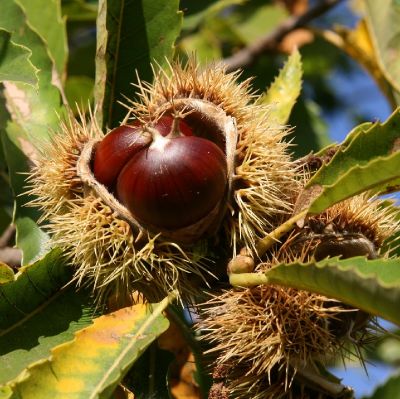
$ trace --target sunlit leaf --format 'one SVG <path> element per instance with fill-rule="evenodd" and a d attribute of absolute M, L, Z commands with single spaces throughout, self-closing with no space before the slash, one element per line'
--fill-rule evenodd
<path fill-rule="evenodd" d="M 73 341 L 67 342 L 52 349 L 50 358 L 33 364 L 15 380 L 9 384 L 13 392 L 12 398 L 24 397 L 25 399 L 50 398 L 72 395 L 77 399 L 98 398 L 108 398 L 131 366 L 139 357 L 142 352 L 164 331 L 168 328 L 168 321 L 162 314 L 172 299 L 168 297 L 156 305 L 140 304 L 121 309 L 93 320 L 93 325 L 77 332 Z"/>
<path fill-rule="evenodd" d="M 14 43 L 11 39 L 11 34 L 3 29 L 0 29 L 0 52 L 1 56 L 0 63 L 0 81 L 8 80 L 9 81 L 17 81 L 29 84 L 33 86 L 37 85 L 37 70 L 31 62 L 30 60 L 31 52 L 28 48 Z"/>
<path fill-rule="evenodd" d="M 399 60 L 400 56 L 400 3 L 390 0 L 383 0 L 379 1 L 369 0 L 365 0 L 365 16 L 368 28 L 377 57 L 377 61 L 386 78 L 395 89 L 400 93 L 400 64 Z"/>
<path fill-rule="evenodd" d="M 123 119 L 128 111 L 117 102 L 124 101 L 124 97 L 133 98 L 135 94 L 135 87 L 131 84 L 137 82 L 136 70 L 142 80 L 151 82 L 153 74 L 151 64 L 158 63 L 163 66 L 167 59 L 172 57 L 174 43 L 180 31 L 182 20 L 182 14 L 179 10 L 179 0 L 117 0 L 111 1 L 99 0 L 99 13 L 97 21 L 97 46 L 96 69 L 95 101 L 99 106 L 99 118 L 102 126 L 114 127 Z"/>
<path fill-rule="evenodd" d="M 260 100 L 260 102 L 270 105 L 269 117 L 278 124 L 282 125 L 286 124 L 288 120 L 293 107 L 296 102 L 301 90 L 302 84 L 302 70 L 301 57 L 299 52 L 296 49 L 289 57 L 275 80 Z"/>
<path fill-rule="evenodd" d="M 97 3 L 90 3 L 83 0 L 63 0 L 62 3 L 62 13 L 67 17 L 68 21 L 95 21 L 97 16 Z"/>
<path fill-rule="evenodd" d="M 51 58 L 54 62 L 58 74 L 62 80 L 62 78 L 66 64 L 68 52 L 65 21 L 61 16 L 61 0 L 15 0 L 22 8 L 27 19 L 29 26 L 39 34 L 45 43 Z"/>
<path fill-rule="evenodd" d="M 238 286 L 252 286 L 262 284 L 275 284 L 292 287 L 318 293 L 336 299 L 372 314 L 380 316 L 388 320 L 400 325 L 400 314 L 398 310 L 398 304 L 400 300 L 400 258 L 369 260 L 363 257 L 356 257 L 343 260 L 337 258 L 327 259 L 319 262 L 280 264 L 268 270 L 265 274 L 257 273 L 231 274 L 231 284 Z"/>
<path fill-rule="evenodd" d="M 400 171 L 398 166 L 400 162 L 400 129 L 400 111 L 395 111 L 385 123 L 364 124 L 352 131 L 350 138 L 345 141 L 328 164 L 324 164 L 309 182 L 303 195 L 307 196 L 310 192 L 317 193 L 309 209 L 309 213 L 319 213 L 333 204 L 366 190 L 373 189 L 377 187 L 381 190 L 386 187 L 390 187 L 397 182 L 400 177 Z"/>
<path fill-rule="evenodd" d="M 372 43 L 371 36 L 364 19 L 361 19 L 354 29 L 340 26 L 335 27 L 334 29 L 321 32 L 324 39 L 343 50 L 367 70 L 375 80 L 378 85 L 392 103 L 394 101 L 392 89 L 385 76 L 378 59 L 377 54 Z"/>

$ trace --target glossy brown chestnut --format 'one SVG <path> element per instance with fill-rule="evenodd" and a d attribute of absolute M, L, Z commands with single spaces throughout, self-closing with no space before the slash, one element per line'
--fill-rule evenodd
<path fill-rule="evenodd" d="M 211 141 L 194 135 L 191 127 L 182 120 L 176 120 L 170 116 L 162 116 L 154 126 L 143 127 L 139 124 L 119 127 L 110 132 L 97 146 L 93 161 L 93 172 L 96 179 L 108 187 L 116 197 L 131 213 L 137 221 L 151 228 L 162 231 L 179 229 L 196 224 L 204 218 L 219 205 L 226 191 L 227 181 L 227 167 L 226 156 L 219 146 Z"/>
<path fill-rule="evenodd" d="M 191 225 L 207 215 L 219 202 L 223 197 L 226 187 L 226 163 L 225 156 L 217 145 L 205 139 L 193 136 L 170 138 L 158 137 L 145 151 L 141 151 L 133 157 L 120 173 L 117 184 L 117 197 L 131 212 L 141 222 L 164 229 L 176 229 Z"/>
<path fill-rule="evenodd" d="M 93 162 L 93 172 L 97 181 L 112 189 L 115 184 L 120 171 L 133 155 L 147 146 L 151 143 L 152 139 L 150 134 L 143 131 L 140 123 L 130 125 L 123 125 L 112 130 L 97 146 Z"/>
<path fill-rule="evenodd" d="M 93 162 L 93 172 L 96 180 L 103 184 L 110 189 L 114 188 L 118 175 L 124 166 L 134 154 L 148 146 L 152 141 L 152 135 L 143 129 L 142 124 L 138 121 L 130 125 L 122 125 L 112 130 L 97 146 Z M 166 136 L 171 133 L 171 130 L 175 128 L 173 125 L 174 120 L 172 116 L 167 115 L 160 118 L 154 127 L 162 136 Z M 179 119 L 178 128 L 180 133 L 188 136 L 192 135 L 192 129 L 183 121 Z"/>

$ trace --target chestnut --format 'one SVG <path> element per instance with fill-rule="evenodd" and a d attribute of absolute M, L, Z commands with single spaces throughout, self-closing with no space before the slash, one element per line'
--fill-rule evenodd
<path fill-rule="evenodd" d="M 225 154 L 217 144 L 205 138 L 194 136 L 192 127 L 183 121 L 167 115 L 162 117 L 152 126 L 143 126 L 139 123 L 121 126 L 113 130 L 97 145 L 93 161 L 93 173 L 97 181 L 105 185 L 128 210 L 138 222 L 153 230 L 166 231 L 176 230 L 194 225 L 208 216 L 221 202 L 226 192 L 227 182 L 227 163 Z"/>

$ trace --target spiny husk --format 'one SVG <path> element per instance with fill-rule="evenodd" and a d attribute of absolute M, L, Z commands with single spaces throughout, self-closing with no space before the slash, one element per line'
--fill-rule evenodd
<path fill-rule="evenodd" d="M 290 288 L 263 285 L 245 289 L 231 289 L 219 295 L 214 295 L 202 308 L 202 319 L 198 326 L 205 333 L 204 338 L 213 344 L 213 348 L 209 352 L 216 355 L 216 367 L 225 367 L 228 371 L 224 379 L 224 386 L 229 392 L 229 398 L 290 398 L 293 393 L 291 382 L 295 380 L 297 372 L 306 366 L 322 365 L 339 356 L 344 362 L 348 356 L 358 356 L 362 362 L 360 347 L 371 338 L 370 330 L 375 327 L 368 323 L 368 315 L 360 325 L 355 328 L 357 314 L 363 316 L 358 310 L 320 295 Z M 303 228 L 293 231 L 280 246 L 276 246 L 267 255 L 265 261 L 259 264 L 255 270 L 262 272 L 278 263 L 298 261 L 306 262 L 312 258 L 316 249 L 324 240 L 324 234 L 334 235 L 341 237 L 350 234 L 357 234 L 370 241 L 372 246 L 380 256 L 390 256 L 380 248 L 399 227 L 394 210 L 379 200 L 369 200 L 366 194 L 344 201 L 309 219 Z M 309 390 L 306 383 L 302 394 L 294 397 L 307 399 Z"/>
<path fill-rule="evenodd" d="M 328 240 L 342 242 L 348 238 L 351 246 L 351 238 L 354 237 L 354 241 L 360 240 L 368 244 L 368 253 L 361 253 L 357 255 L 368 255 L 369 258 L 390 256 L 390 252 L 385 252 L 381 249 L 385 243 L 386 248 L 396 248 L 395 233 L 399 230 L 400 222 L 396 216 L 398 210 L 386 201 L 372 197 L 367 192 L 334 205 L 318 215 L 309 217 L 302 228 L 294 230 L 276 252 L 269 254 L 279 258 L 284 256 L 288 263 L 299 258 L 299 252 L 304 252 L 303 258 L 307 260 L 310 256 L 314 255 L 314 251 Z M 347 256 L 343 252 L 341 256 Z M 264 265 L 260 264 L 262 270 Z"/>
<path fill-rule="evenodd" d="M 237 136 L 234 173 L 229 207 L 230 211 L 225 218 L 223 224 L 235 252 L 243 246 L 254 249 L 255 241 L 276 226 L 282 216 L 291 213 L 293 198 L 299 191 L 299 183 L 296 177 L 297 171 L 287 152 L 289 144 L 283 140 L 288 133 L 285 127 L 273 126 L 268 117 L 268 106 L 256 104 L 257 96 L 251 92 L 249 79 L 238 84 L 239 73 L 226 74 L 223 65 L 212 65 L 202 70 L 192 58 L 185 67 L 178 63 L 170 65 L 168 72 L 161 69 L 155 71 L 155 80 L 153 84 L 142 83 L 139 87 L 141 91 L 140 102 L 132 102 L 129 108 L 132 115 L 140 120 L 157 119 L 164 113 L 178 111 L 184 114 L 200 107 L 199 100 L 206 104 L 215 104 L 227 115 L 233 117 L 236 122 Z M 183 98 L 185 102 L 183 108 L 180 104 Z"/>
<path fill-rule="evenodd" d="M 117 292 L 124 297 L 133 288 L 142 288 L 148 298 L 158 299 L 174 288 L 187 299 L 195 293 L 199 280 L 206 280 L 211 273 L 205 266 L 208 261 L 203 253 L 198 253 L 199 244 L 179 246 L 173 235 L 159 234 L 134 223 L 113 205 L 116 200 L 107 201 L 108 192 L 98 188 L 99 184 L 89 184 L 91 178 L 90 159 L 86 160 L 87 172 L 84 179 L 79 166 L 90 141 L 93 145 L 104 137 L 96 123 L 93 114 L 87 123 L 83 117 L 77 122 L 72 116 L 60 125 L 60 131 L 43 151 L 42 156 L 31 177 L 31 193 L 38 198 L 31 203 L 42 208 L 55 244 L 67 249 L 76 268 L 76 281 L 93 286 L 98 297 Z M 262 237 L 290 213 L 299 185 L 296 175 L 297 169 L 287 153 L 288 144 L 283 140 L 287 132 L 284 128 L 271 126 L 268 117 L 268 107 L 256 104 L 257 97 L 250 90 L 249 81 L 238 83 L 238 74 L 225 74 L 223 67 L 215 65 L 200 70 L 193 58 L 184 68 L 178 63 L 170 65 L 168 72 L 158 68 L 153 84 L 140 83 L 141 98 L 139 102 L 130 102 L 128 114 L 123 123 L 127 123 L 131 117 L 151 126 L 166 113 L 182 118 L 195 117 L 215 128 L 219 136 L 229 132 L 225 137 L 229 177 L 229 191 L 221 203 L 219 216 L 210 245 L 218 242 L 225 252 L 232 246 L 234 252 L 243 246 L 254 248 L 257 238 Z"/>
<path fill-rule="evenodd" d="M 176 243 L 164 240 L 161 236 L 137 230 L 117 214 L 91 188 L 84 184 L 78 175 L 76 166 L 83 148 L 92 139 L 101 139 L 103 135 L 96 123 L 93 114 L 88 123 L 82 115 L 80 121 L 71 116 L 60 125 L 60 131 L 51 142 L 42 147 L 40 158 L 30 177 L 30 192 L 35 198 L 30 204 L 43 210 L 42 218 L 52 235 L 53 244 L 66 250 L 75 266 L 75 279 L 78 283 L 91 286 L 99 299 L 109 295 L 117 295 L 122 299 L 135 289 L 139 289 L 150 300 L 159 300 L 174 289 L 178 289 L 184 297 L 189 298 L 193 292 L 193 274 L 204 280 L 208 272 L 204 266 L 205 260 L 189 249 L 184 250 Z"/>

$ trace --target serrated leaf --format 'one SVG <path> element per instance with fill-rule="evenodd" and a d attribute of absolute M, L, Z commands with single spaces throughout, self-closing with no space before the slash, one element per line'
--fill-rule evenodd
<path fill-rule="evenodd" d="M 367 397 L 363 397 L 362 399 L 400 399 L 400 375 L 397 374 L 389 378 L 384 384 L 379 386 L 372 395 Z"/>
<path fill-rule="evenodd" d="M 293 107 L 301 91 L 302 83 L 302 70 L 301 57 L 299 52 L 296 49 L 288 58 L 279 74 L 267 91 L 260 100 L 263 104 L 271 105 L 269 113 L 271 119 L 278 124 L 283 125 L 287 123 Z"/>
<path fill-rule="evenodd" d="M 35 155 L 35 145 L 40 146 L 41 142 L 48 139 L 51 135 L 51 131 L 57 130 L 59 117 L 62 113 L 60 93 L 55 85 L 53 63 L 48 54 L 48 49 L 40 36 L 31 28 L 21 7 L 14 0 L 3 0 L 0 15 L 0 28 L 11 32 L 13 42 L 31 49 L 32 54 L 30 60 L 35 67 L 39 69 L 38 76 L 38 88 L 33 88 L 25 84 L 10 82 L 4 82 L 4 93 L 6 100 L 6 106 L 13 120 L 6 125 L 6 134 L 2 136 L 2 142 L 7 160 L 11 184 L 16 201 L 15 218 L 17 229 L 17 245 L 23 252 L 23 263 L 28 264 L 46 251 L 45 246 L 47 242 L 47 235 L 36 226 L 37 214 L 34 210 L 23 207 L 28 199 L 20 194 L 25 191 L 24 175 L 29 169 L 29 162 Z M 55 14 L 54 19 L 58 18 Z"/>
<path fill-rule="evenodd" d="M 53 348 L 51 358 L 32 365 L 14 381 L 7 385 L 13 390 L 12 398 L 18 398 L 22 396 L 26 399 L 63 397 L 72 396 L 77 399 L 100 398 L 109 398 L 116 387 L 130 367 L 150 344 L 164 331 L 168 328 L 169 322 L 162 314 L 170 302 L 171 296 L 156 304 L 140 304 L 118 310 L 94 320 L 92 325 L 76 333 L 74 340 Z"/>
<path fill-rule="evenodd" d="M 260 284 L 276 284 L 314 292 L 336 299 L 372 314 L 380 316 L 400 326 L 400 315 L 398 307 L 400 300 L 400 258 L 368 260 L 364 257 L 354 257 L 348 259 L 340 260 L 336 258 L 326 259 L 319 262 L 281 264 L 272 268 L 265 273 L 250 273 L 231 275 L 231 284 L 238 286 L 252 286 Z"/>
<path fill-rule="evenodd" d="M 26 47 L 13 43 L 10 33 L 0 28 L 0 52 L 1 56 L 0 63 L 0 81 L 8 80 L 21 82 L 35 86 L 37 83 L 37 70 L 31 62 L 30 59 L 31 55 L 31 51 Z"/>
<path fill-rule="evenodd" d="M 180 31 L 182 23 L 182 14 L 179 10 L 179 0 L 100 0 L 97 26 L 96 84 L 95 101 L 99 106 L 99 116 L 101 126 L 114 127 L 123 119 L 127 111 L 118 101 L 126 102 L 123 97 L 133 98 L 135 94 L 135 87 L 131 84 L 137 82 L 136 75 L 137 70 L 141 80 L 151 82 L 153 75 L 151 63 L 165 65 L 166 59 L 172 56 L 174 43 Z"/>
<path fill-rule="evenodd" d="M 378 2 L 373 0 L 365 0 L 365 17 L 375 51 L 377 55 L 377 61 L 386 78 L 395 89 L 400 92 L 400 64 L 399 60 L 400 54 L 400 3 L 390 0 L 382 0 Z"/>
<path fill-rule="evenodd" d="M 400 170 L 398 166 L 400 162 L 400 110 L 396 110 L 385 123 L 363 124 L 353 130 L 349 138 L 345 140 L 330 162 L 323 165 L 320 169 L 310 180 L 303 195 L 306 196 L 310 193 L 317 192 L 309 208 L 309 213 L 319 213 L 335 203 L 367 190 L 378 188 L 382 190 L 395 184 L 400 177 Z"/>
<path fill-rule="evenodd" d="M 0 362 L 1 366 L 0 385 L 14 378 L 31 363 L 49 356 L 51 347 L 72 339 L 73 332 L 89 324 L 92 317 L 95 313 L 92 307 L 88 306 L 90 296 L 83 290 L 76 292 L 74 285 L 61 289 L 71 279 L 72 269 L 66 265 L 59 250 L 53 250 L 47 256 L 31 265 L 21 268 L 14 281 L 0 285 Z"/>
<path fill-rule="evenodd" d="M 63 76 L 67 59 L 68 51 L 65 20 L 61 16 L 61 0 L 14 0 L 20 5 L 24 12 L 28 25 L 40 35 L 46 45 L 51 58 L 54 62 L 57 71 L 59 76 Z"/>

